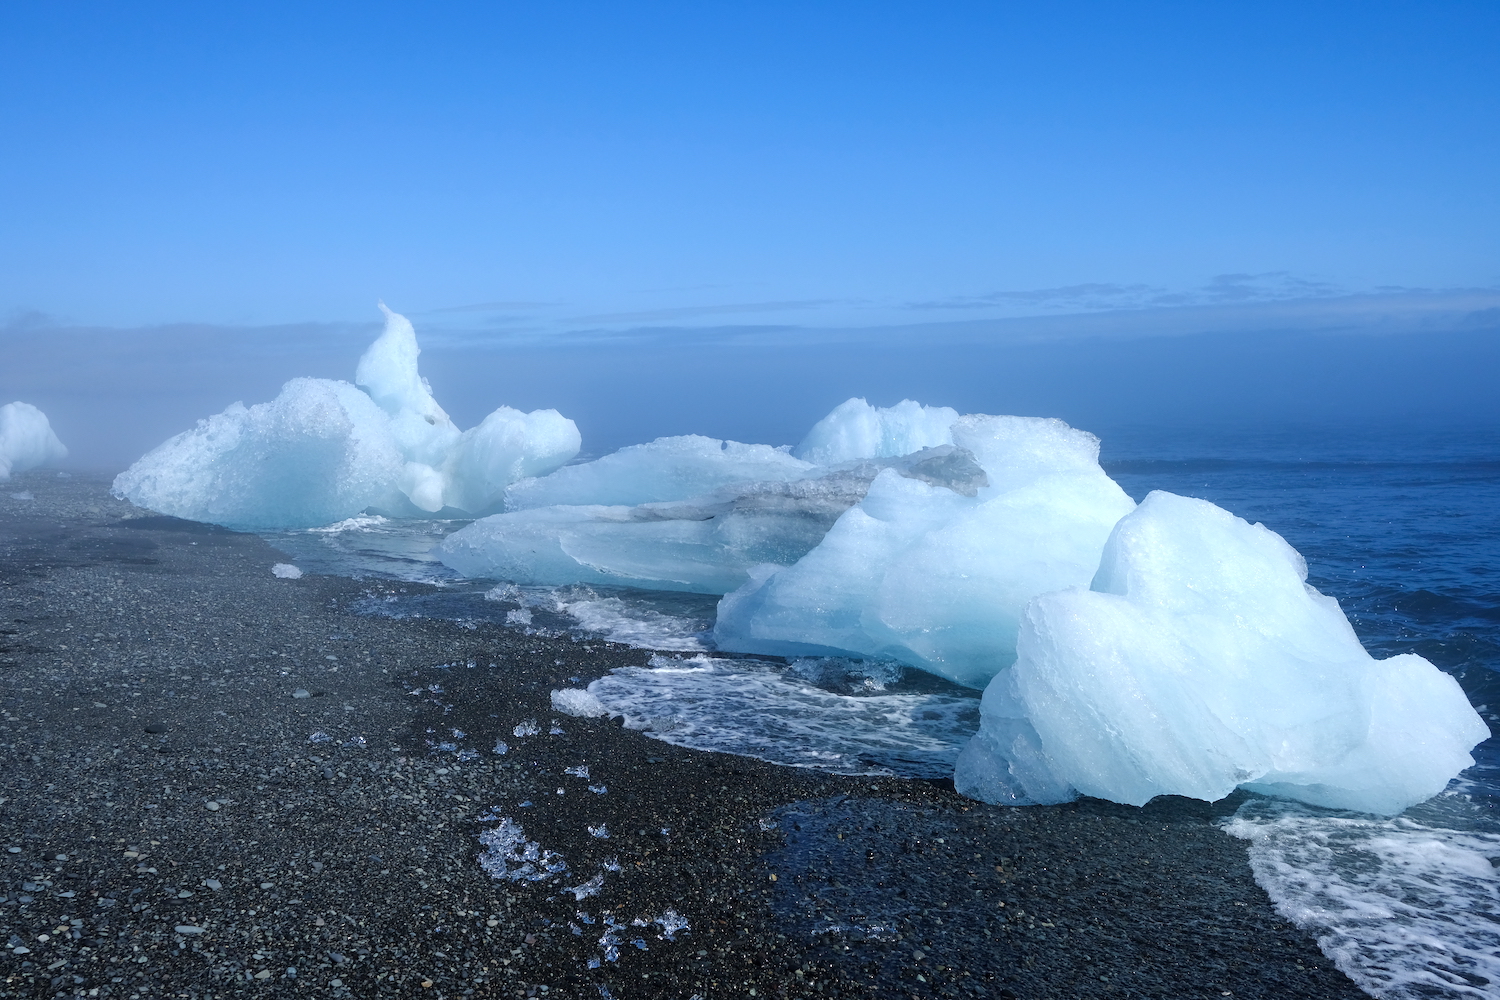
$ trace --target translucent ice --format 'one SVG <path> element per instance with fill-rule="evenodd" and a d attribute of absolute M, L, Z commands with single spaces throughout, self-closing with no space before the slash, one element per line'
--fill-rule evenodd
<path fill-rule="evenodd" d="M 1376 661 L 1364 651 L 1337 603 L 1306 585 L 1306 563 L 1280 536 L 1206 502 L 1156 491 L 1110 535 L 1091 589 L 1076 588 L 1040 595 L 1025 611 L 1015 666 L 991 682 L 982 701 L 982 728 L 960 757 L 955 778 L 959 791 L 992 802 L 1056 802 L 1080 793 L 1138 805 L 1161 793 L 1215 800 L 1240 787 L 1326 806 L 1390 815 L 1440 792 L 1451 778 L 1474 762 L 1467 751 L 1490 734 L 1454 680 L 1417 655 L 1406 654 Z"/>
<path fill-rule="evenodd" d="M 1097 465 L 1098 439 L 1056 420 L 970 415 L 951 421 L 952 454 L 976 461 L 985 475 L 971 495 L 890 468 L 878 475 L 862 502 L 843 515 L 818 546 L 793 565 L 754 567 L 747 583 L 721 601 L 714 637 L 721 649 L 788 655 L 842 653 L 895 659 L 972 687 L 982 687 L 1013 659 L 1022 608 L 1038 593 L 1088 583 L 1114 523 L 1134 505 Z"/>
<path fill-rule="evenodd" d="M 113 491 L 139 505 L 179 517 L 251 529 L 313 527 L 347 519 L 372 507 L 397 516 L 450 509 L 477 514 L 498 504 L 510 482 L 556 469 L 578 452 L 580 439 L 575 425 L 551 409 L 525 414 L 502 406 L 476 427 L 462 433 L 437 403 L 417 368 L 419 349 L 411 325 L 404 317 L 386 310 L 386 329 L 358 361 L 355 386 L 338 380 L 299 378 L 288 382 L 274 401 L 249 407 L 238 403 L 157 447 L 116 478 Z"/>
<path fill-rule="evenodd" d="M 837 518 L 863 495 L 869 478 L 841 471 L 812 479 L 762 481 L 687 500 L 634 506 L 561 505 L 519 510 L 485 518 L 445 538 L 437 551 L 443 562 L 466 576 L 547 585 L 580 583 L 719 594 L 735 589 L 748 579 L 750 568 L 762 563 L 790 564 L 817 545 Z"/>
<path fill-rule="evenodd" d="M 53 431 L 45 414 L 33 405 L 18 401 L 0 405 L 0 482 L 8 479 L 13 472 L 20 472 L 60 460 L 67 456 L 67 450 Z"/>
<path fill-rule="evenodd" d="M 958 417 L 957 411 L 947 407 L 928 407 L 906 399 L 890 408 L 875 408 L 862 398 L 852 398 L 837 407 L 813 427 L 793 453 L 796 457 L 818 465 L 829 466 L 865 459 L 903 456 L 931 447 L 954 443 L 950 429 Z"/>
<path fill-rule="evenodd" d="M 542 478 L 520 480 L 505 491 L 506 510 L 520 510 L 557 505 L 634 506 L 649 503 L 683 500 L 710 493 L 736 484 L 769 481 L 786 482 L 822 473 L 819 467 L 791 456 L 786 449 L 690 435 L 660 438 L 646 444 L 626 447 L 592 462 L 566 467 Z"/>

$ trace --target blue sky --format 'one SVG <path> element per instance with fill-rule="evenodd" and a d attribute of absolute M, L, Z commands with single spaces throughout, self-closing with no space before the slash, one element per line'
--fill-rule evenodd
<path fill-rule="evenodd" d="M 231 324 L 367 321 L 378 297 L 436 327 L 509 332 L 659 324 L 786 323 L 844 326 L 1384 291 L 1500 286 L 1500 8 L 1493 3 L 1159 4 L 848 3 L 248 4 L 57 3 L 0 7 L 0 317 L 33 310 L 67 323 L 130 325 L 185 321 Z"/>
<path fill-rule="evenodd" d="M 1500 6 L 1492 2 L 1177 4 L 836 3 L 86 3 L 0 4 L 0 398 L 36 401 L 86 462 L 113 468 L 231 400 L 261 401 L 296 374 L 348 378 L 385 302 L 415 320 L 438 397 L 468 424 L 496 405 L 556 406 L 581 421 L 587 451 L 687 431 L 784 443 L 849 394 L 887 405 L 906 395 L 963 409 L 1057 415 L 1099 430 L 1133 421 L 1393 419 L 1442 413 L 1472 423 L 1500 418 Z M 1353 336 L 1428 338 L 1370 348 Z"/>

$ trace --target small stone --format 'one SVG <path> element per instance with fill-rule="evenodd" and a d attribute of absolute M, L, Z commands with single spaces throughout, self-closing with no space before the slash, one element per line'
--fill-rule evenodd
<path fill-rule="evenodd" d="M 339 978 L 334 978 L 329 982 L 332 987 L 338 988 L 343 986 L 343 981 Z"/>
<path fill-rule="evenodd" d="M 205 804 L 205 808 L 209 811 L 217 811 L 221 808 L 219 803 L 216 801 L 209 801 Z"/>
<path fill-rule="evenodd" d="M 269 979 L 272 974 L 269 970 L 262 970 L 255 974 L 254 978 L 261 980 Z"/>
<path fill-rule="evenodd" d="M 7 852 L 13 854 L 17 854 L 21 853 L 22 849 L 17 846 L 7 846 Z"/>
<path fill-rule="evenodd" d="M 204 881 L 204 885 L 211 890 L 217 891 L 222 888 L 222 884 L 219 880 L 210 878 Z"/>
<path fill-rule="evenodd" d="M 168 732 L 168 726 L 163 723 L 151 723 L 144 726 L 144 731 L 149 734 L 163 734 Z"/>
<path fill-rule="evenodd" d="M 311 693 L 308 690 L 299 688 L 294 691 L 292 695 L 293 699 L 308 699 L 312 697 Z"/>
<path fill-rule="evenodd" d="M 176 933 L 186 935 L 200 935 L 204 933 L 204 928 L 194 925 L 176 925 L 175 928 Z"/>
<path fill-rule="evenodd" d="M 18 955 L 30 954 L 30 949 L 24 946 L 17 946 L 12 949 L 12 953 Z"/>
<path fill-rule="evenodd" d="M 274 884 L 270 882 L 262 882 L 259 887 L 263 890 L 268 890 L 272 888 Z"/>
<path fill-rule="evenodd" d="M 177 895 L 177 898 L 189 898 L 194 895 L 191 891 L 187 890 L 180 890 Z"/>

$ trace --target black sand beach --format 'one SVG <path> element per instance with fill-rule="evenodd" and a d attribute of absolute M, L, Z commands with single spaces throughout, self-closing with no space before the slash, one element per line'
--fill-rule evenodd
<path fill-rule="evenodd" d="M 669 746 L 609 721 L 558 716 L 548 695 L 649 656 L 639 649 L 432 620 L 396 621 L 352 613 L 351 604 L 395 585 L 331 578 L 276 579 L 270 566 L 285 559 L 256 537 L 152 515 L 109 497 L 107 479 L 29 472 L 0 486 L 0 922 L 4 996 L 633 997 L 1363 997 L 1305 935 L 1277 916 L 1251 877 L 1244 845 L 1216 827 L 1239 804 L 1163 800 L 1140 810 L 1089 800 L 1057 808 L 986 807 L 929 782 L 827 776 Z M 492 806 L 569 866 L 558 878 L 535 882 L 498 881 L 477 863 Z M 480 754 L 468 762 L 429 749 L 457 729 Z M 572 891 L 608 866 L 599 893 L 579 900 Z M 513 735 L 527 719 L 540 724 L 536 736 Z M 671 910 L 688 924 L 670 936 Z"/>

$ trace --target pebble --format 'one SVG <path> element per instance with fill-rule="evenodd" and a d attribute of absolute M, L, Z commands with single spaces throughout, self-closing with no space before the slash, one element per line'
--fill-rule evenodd
<path fill-rule="evenodd" d="M 168 726 L 163 723 L 150 723 L 144 727 L 144 731 L 149 734 L 163 734 L 168 732 Z"/>
<path fill-rule="evenodd" d="M 204 928 L 194 925 L 176 925 L 175 928 L 176 933 L 186 935 L 200 935 L 204 933 Z"/>
<path fill-rule="evenodd" d="M 212 801 L 205 802 L 205 808 L 210 811 L 218 811 L 220 808 L 220 804 L 216 801 Z"/>
<path fill-rule="evenodd" d="M 17 846 L 11 846 L 7 848 L 7 852 L 13 854 L 17 854 L 21 853 L 22 849 Z"/>
<path fill-rule="evenodd" d="M 268 882 L 262 882 L 259 887 L 263 890 L 267 890 L 273 888 L 274 883 Z"/>
<path fill-rule="evenodd" d="M 222 888 L 222 884 L 219 880 L 210 878 L 204 881 L 204 885 L 211 890 L 217 891 Z"/>
<path fill-rule="evenodd" d="M 299 688 L 294 691 L 292 695 L 293 699 L 308 699 L 312 697 L 311 693 L 308 690 Z"/>

